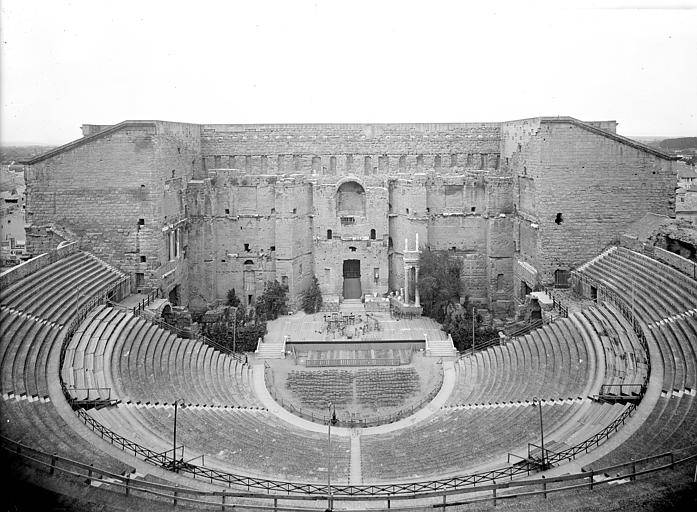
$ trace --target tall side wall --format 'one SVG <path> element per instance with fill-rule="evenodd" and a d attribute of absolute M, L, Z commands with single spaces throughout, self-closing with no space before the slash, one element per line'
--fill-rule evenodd
<path fill-rule="evenodd" d="M 165 293 L 187 281 L 184 267 L 181 263 L 186 242 L 185 230 L 181 229 L 178 241 L 180 248 L 176 259 L 169 250 L 167 231 L 185 219 L 186 213 L 181 191 L 200 164 L 200 134 L 196 125 L 156 122 L 138 122 L 121 126 L 72 143 L 62 150 L 31 163 L 27 169 L 27 248 L 33 254 L 44 252 L 57 241 L 52 232 L 68 233 L 70 238 L 76 237 L 82 247 L 136 278 L 136 286 L 162 287 Z"/>
<path fill-rule="evenodd" d="M 632 223 L 648 212 L 674 217 L 674 196 L 676 177 L 671 160 L 631 141 L 580 122 L 541 118 L 502 124 L 502 165 L 515 179 L 516 233 L 517 258 L 535 267 L 542 283 L 553 283 L 555 270 L 569 270 L 598 254 Z"/>

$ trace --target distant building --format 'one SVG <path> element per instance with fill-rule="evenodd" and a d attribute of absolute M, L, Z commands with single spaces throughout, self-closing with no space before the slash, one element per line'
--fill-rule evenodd
<path fill-rule="evenodd" d="M 23 185 L 7 190 L 0 191 L 0 267 L 13 266 L 30 257 L 25 251 L 25 188 Z"/>
<path fill-rule="evenodd" d="M 697 172 L 693 166 L 688 165 L 683 162 L 676 162 L 677 174 L 676 205 L 676 219 L 684 219 L 697 224 Z"/>

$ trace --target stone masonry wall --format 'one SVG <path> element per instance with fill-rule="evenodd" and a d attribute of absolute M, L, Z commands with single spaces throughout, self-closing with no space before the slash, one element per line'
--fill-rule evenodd
<path fill-rule="evenodd" d="M 517 285 L 514 275 L 533 275 L 542 282 L 552 283 L 555 269 L 570 269 L 593 257 L 647 211 L 673 217 L 676 177 L 669 157 L 615 134 L 615 121 L 582 122 L 568 118 L 538 118 L 502 123 L 434 124 L 195 125 L 154 121 L 129 121 L 100 130 L 32 161 L 27 170 L 27 249 L 48 249 L 62 238 L 79 239 L 81 246 L 142 281 L 143 286 L 159 286 L 166 294 L 176 288 L 183 303 L 202 307 L 223 299 L 231 287 L 244 300 L 254 301 L 270 278 L 287 284 L 294 307 L 315 273 L 327 298 L 341 295 L 343 260 L 360 258 L 363 293 L 383 293 L 402 287 L 404 239 L 413 247 L 417 234 L 421 247 L 451 251 L 464 261 L 463 280 L 472 299 L 501 316 L 509 315 Z M 337 209 L 337 191 L 347 181 L 353 190 L 363 190 L 362 209 L 349 215 Z M 174 233 L 180 251 L 171 251 Z"/>
<path fill-rule="evenodd" d="M 266 281 L 275 279 L 289 286 L 291 300 L 295 303 L 312 275 L 312 251 L 311 186 L 302 176 L 281 178 L 277 176 L 248 176 L 232 170 L 219 170 L 212 179 L 191 181 L 188 191 L 188 200 L 191 229 L 189 237 L 192 241 L 187 256 L 189 267 L 192 299 L 198 304 L 211 304 L 224 299 L 229 289 L 235 289 L 238 296 L 246 303 L 252 304 L 263 291 Z"/>
<path fill-rule="evenodd" d="M 79 238 L 81 246 L 131 275 L 143 274 L 143 285 L 156 287 L 163 283 L 162 275 L 169 274 L 171 283 L 164 284 L 163 291 L 186 282 L 185 268 L 176 261 L 166 261 L 163 227 L 186 217 L 178 193 L 193 174 L 192 165 L 199 165 L 200 139 L 197 126 L 172 123 L 148 122 L 127 122 L 106 131 L 70 144 L 61 151 L 53 152 L 32 162 L 27 169 L 27 185 L 28 191 L 27 220 L 30 225 L 27 236 L 30 252 L 41 246 L 48 225 L 55 225 Z M 177 197 L 173 201 L 168 198 L 172 193 Z"/>
<path fill-rule="evenodd" d="M 674 193 L 676 177 L 670 160 L 639 144 L 580 122 L 557 118 L 542 118 L 502 124 L 502 164 L 508 167 L 517 183 L 516 199 L 520 238 L 521 260 L 529 262 L 538 270 L 542 282 L 553 283 L 555 269 L 572 269 L 602 251 L 607 245 L 616 240 L 625 228 L 648 212 L 674 216 Z"/>
<path fill-rule="evenodd" d="M 364 175 L 422 171 L 431 168 L 440 171 L 454 167 L 473 168 L 496 168 L 498 164 L 500 123 L 471 123 L 467 124 L 319 124 L 247 125 L 202 125 L 202 151 L 207 169 L 236 168 L 252 174 L 284 174 L 288 173 L 346 175 Z"/>

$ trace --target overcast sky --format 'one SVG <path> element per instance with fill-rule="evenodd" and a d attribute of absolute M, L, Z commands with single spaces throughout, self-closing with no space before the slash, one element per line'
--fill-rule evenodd
<path fill-rule="evenodd" d="M 61 144 L 80 137 L 82 123 L 111 124 L 127 119 L 154 119 L 206 123 L 339 122 L 463 122 L 500 121 L 545 115 L 567 115 L 585 120 L 616 119 L 623 135 L 697 136 L 697 0 L 532 2 L 528 1 L 447 2 L 313 1 L 134 1 L 0 0 L 1 72 L 0 143 L 5 144 L 32 143 Z"/>

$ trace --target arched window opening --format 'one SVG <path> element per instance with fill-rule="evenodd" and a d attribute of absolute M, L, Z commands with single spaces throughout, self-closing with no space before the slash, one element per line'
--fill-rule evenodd
<path fill-rule="evenodd" d="M 333 233 L 331 229 L 328 229 L 326 233 L 326 237 L 329 241 L 330 240 L 333 238 Z"/>
<path fill-rule="evenodd" d="M 370 232 L 370 238 L 371 240 L 375 240 L 376 238 L 376 233 L 375 229 L 371 229 Z"/>

